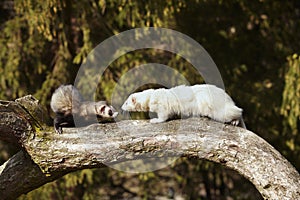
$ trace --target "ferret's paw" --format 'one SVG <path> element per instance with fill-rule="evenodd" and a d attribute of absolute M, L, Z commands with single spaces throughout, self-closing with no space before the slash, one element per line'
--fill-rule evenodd
<path fill-rule="evenodd" d="M 231 124 L 234 126 L 238 126 L 239 122 L 239 120 L 237 119 L 233 120 L 232 119 Z"/>
<path fill-rule="evenodd" d="M 154 119 L 150 119 L 150 123 L 160 123 L 165 121 L 165 120 L 158 118 L 152 118 Z"/>
<path fill-rule="evenodd" d="M 62 134 L 62 127 L 58 127 L 56 128 L 55 126 L 55 129 L 56 133 L 61 134 Z"/>

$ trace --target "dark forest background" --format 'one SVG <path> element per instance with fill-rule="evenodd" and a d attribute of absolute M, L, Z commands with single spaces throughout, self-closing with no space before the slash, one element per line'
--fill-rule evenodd
<path fill-rule="evenodd" d="M 157 0 L 149 1 L 127 0 L 85 0 L 81 1 L 61 0 L 1 0 L 0 5 L 0 100 L 12 100 L 31 93 L 49 109 L 49 115 L 54 116 L 48 107 L 52 93 L 60 84 L 73 83 L 80 65 L 92 49 L 107 38 L 123 31 L 139 27 L 161 27 L 173 29 L 189 36 L 201 44 L 208 52 L 220 70 L 226 90 L 244 111 L 244 118 L 248 128 L 266 140 L 286 157 L 299 171 L 300 167 L 300 139 L 299 135 L 300 103 L 300 0 L 253 0 L 249 1 L 239 0 L 173 0 L 163 1 Z M 142 174 L 131 174 L 108 169 L 83 170 L 71 174 L 20 197 L 19 199 L 123 199 L 137 197 L 141 199 L 167 198 L 204 199 L 257 199 L 261 198 L 253 186 L 238 174 L 221 166 L 208 162 L 182 158 L 167 168 L 158 171 Z M 167 52 L 146 50 L 131 52 L 119 58 L 109 66 L 98 84 L 98 98 L 110 100 L 112 91 L 122 74 L 138 65 L 145 63 L 162 63 L 174 68 L 184 75 L 192 85 L 204 81 L 193 73 L 192 67 L 185 61 L 177 56 Z M 0 143 L 0 158 L 1 164 L 18 150 L 4 143 Z M 87 87 L 93 79 L 79 83 Z"/>

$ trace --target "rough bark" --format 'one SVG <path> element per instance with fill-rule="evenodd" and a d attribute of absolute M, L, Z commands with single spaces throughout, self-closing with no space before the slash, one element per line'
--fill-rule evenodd
<path fill-rule="evenodd" d="M 115 123 L 97 124 L 81 128 L 65 128 L 63 134 L 56 134 L 52 128 L 47 127 L 41 118 L 39 112 L 30 113 L 23 104 L 20 100 L 16 102 L 0 102 L 0 117 L 7 122 L 0 122 L 0 139 L 9 138 L 9 141 L 22 146 L 22 150 L 0 167 L 0 196 L 5 199 L 14 198 L 72 171 L 87 168 L 103 167 L 107 165 L 151 157 L 160 158 L 182 156 L 209 160 L 223 165 L 236 171 L 251 181 L 265 199 L 300 199 L 300 175 L 296 170 L 283 156 L 264 140 L 252 132 L 241 128 L 215 122 L 205 118 L 192 118 L 180 120 L 174 120 L 159 124 L 151 124 L 146 120 L 128 120 Z M 33 101 L 30 107 L 39 107 L 32 110 L 41 110 L 38 105 L 36 100 L 27 97 L 27 101 Z"/>

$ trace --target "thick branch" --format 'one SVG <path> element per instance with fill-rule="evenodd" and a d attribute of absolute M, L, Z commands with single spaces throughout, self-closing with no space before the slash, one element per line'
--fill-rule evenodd
<path fill-rule="evenodd" d="M 19 196 L 37 188 L 40 186 L 52 181 L 64 175 L 70 171 L 59 172 L 55 172 L 50 175 L 52 176 L 47 176 L 47 174 L 43 173 L 37 164 L 34 163 L 26 152 L 20 151 L 11 158 L 0 167 L 0 189 L 1 199 L 15 199 Z"/>
<path fill-rule="evenodd" d="M 300 199 L 300 176 L 293 166 L 265 141 L 252 132 L 240 128 L 222 124 L 203 118 L 191 118 L 182 120 L 174 120 L 160 124 L 151 124 L 146 120 L 133 120 L 121 121 L 116 123 L 100 124 L 95 124 L 88 127 L 63 129 L 64 133 L 60 135 L 50 131 L 40 131 L 36 132 L 30 131 L 26 138 L 21 141 L 23 147 L 33 161 L 32 167 L 37 166 L 42 170 L 37 170 L 36 175 L 37 179 L 41 179 L 41 171 L 45 174 L 53 176 L 52 180 L 71 171 L 86 168 L 102 167 L 108 165 L 150 157 L 154 157 L 158 158 L 180 156 L 193 157 L 213 161 L 235 170 L 252 182 L 265 199 Z M 20 194 L 27 192 L 6 182 L 6 185 L 1 184 L 0 194 Z M 29 175 L 20 173 L 17 177 L 11 177 L 14 179 L 25 179 Z M 37 187 L 44 183 L 35 184 L 31 178 L 27 184 Z M 8 162 L 5 167 L 18 171 L 18 169 L 8 165 Z M 0 176 L 0 182 L 5 176 L 5 169 Z M 34 172 L 31 176 L 35 176 Z"/>

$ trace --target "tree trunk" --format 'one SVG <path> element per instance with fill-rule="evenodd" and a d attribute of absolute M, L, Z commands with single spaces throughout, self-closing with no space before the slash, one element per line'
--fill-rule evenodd
<path fill-rule="evenodd" d="M 13 102 L 0 102 L 0 139 L 8 141 L 21 146 L 21 151 L 11 158 L 0 167 L 0 196 L 4 199 L 13 199 L 42 185 L 58 178 L 72 171 L 87 168 L 97 168 L 106 166 L 119 167 L 124 163 L 132 162 L 139 160 L 155 159 L 160 162 L 169 158 L 174 159 L 180 156 L 209 160 L 223 165 L 236 171 L 252 182 L 257 189 L 265 199 L 300 199 L 300 176 L 296 170 L 283 156 L 264 140 L 252 132 L 241 128 L 223 124 L 204 118 L 193 118 L 178 120 L 174 120 L 159 124 L 150 124 L 148 120 L 125 120 L 114 123 L 96 124 L 80 128 L 63 128 L 63 134 L 56 134 L 54 130 L 45 124 L 48 120 L 39 105 L 37 100 L 30 96 L 26 96 Z"/>

